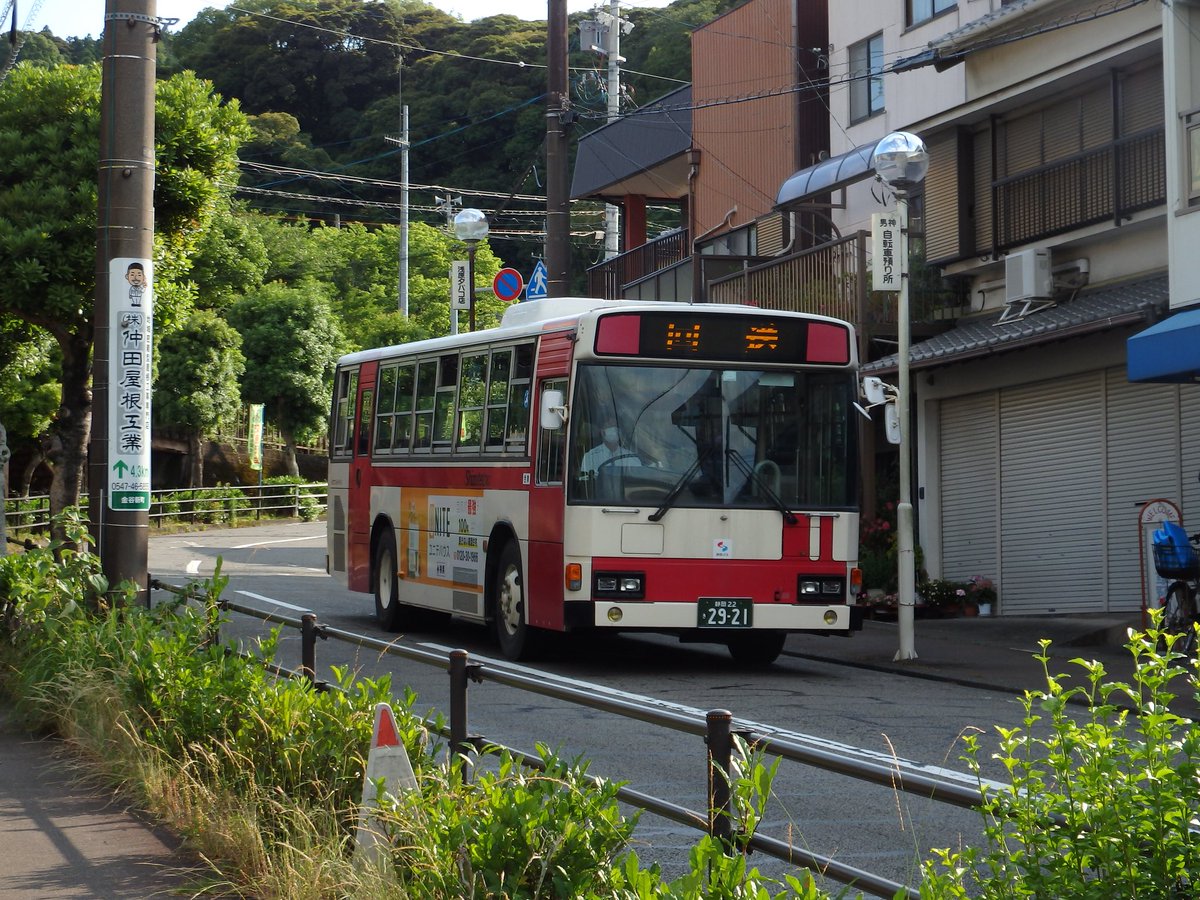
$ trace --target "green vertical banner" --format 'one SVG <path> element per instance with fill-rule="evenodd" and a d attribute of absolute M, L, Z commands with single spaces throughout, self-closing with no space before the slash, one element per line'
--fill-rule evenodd
<path fill-rule="evenodd" d="M 251 469 L 262 472 L 263 464 L 263 414 L 264 408 L 263 404 L 249 404 L 249 419 L 247 441 Z"/>

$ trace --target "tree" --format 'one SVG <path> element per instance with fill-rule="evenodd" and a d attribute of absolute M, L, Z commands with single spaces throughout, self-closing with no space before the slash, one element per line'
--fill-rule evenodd
<path fill-rule="evenodd" d="M 299 287 L 287 287 L 277 283 L 267 285 L 233 303 L 226 313 L 227 320 L 241 333 L 246 366 L 242 386 L 243 402 L 264 404 L 264 419 L 276 425 L 284 439 L 288 475 L 299 475 L 295 454 L 297 436 L 312 432 L 321 427 L 328 415 L 333 373 L 342 345 L 342 337 L 329 305 L 317 283 L 309 282 Z"/>
<path fill-rule="evenodd" d="M 92 410 L 90 385 L 96 267 L 97 169 L 99 154 L 100 66 L 40 68 L 19 64 L 0 87 L 0 270 L 5 271 L 5 285 L 0 294 L 0 313 L 42 328 L 56 340 L 61 361 L 61 400 L 50 428 L 51 508 L 54 513 L 77 503 L 83 487 Z M 209 85 L 188 72 L 156 85 L 156 205 L 155 264 L 156 319 L 166 327 L 183 318 L 194 291 L 186 282 L 188 255 L 207 223 L 222 189 L 217 185 L 234 177 L 237 144 L 248 132 L 236 105 L 223 105 Z"/>
<path fill-rule="evenodd" d="M 241 347 L 242 341 L 238 332 L 213 311 L 197 309 L 183 326 L 161 338 L 157 347 L 158 363 L 153 411 L 156 424 L 167 424 L 185 430 L 190 461 L 188 487 L 203 486 L 203 436 L 236 419 L 241 409 L 238 385 L 245 367 Z"/>

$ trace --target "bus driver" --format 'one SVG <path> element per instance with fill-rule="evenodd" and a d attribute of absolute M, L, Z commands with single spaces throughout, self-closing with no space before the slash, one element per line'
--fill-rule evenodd
<path fill-rule="evenodd" d="M 621 445 L 619 431 L 614 421 L 610 418 L 605 420 L 604 427 L 601 432 L 601 443 L 586 452 L 582 458 L 580 470 L 583 477 L 594 477 L 598 469 L 606 464 L 617 466 L 638 466 L 642 464 L 637 454 Z"/>

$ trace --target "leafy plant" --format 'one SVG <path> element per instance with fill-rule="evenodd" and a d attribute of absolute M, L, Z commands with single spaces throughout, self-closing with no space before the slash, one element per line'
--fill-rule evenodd
<path fill-rule="evenodd" d="M 1195 896 L 1200 884 L 1200 836 L 1193 829 L 1200 812 L 1196 783 L 1200 768 L 1200 731 L 1192 721 L 1169 711 L 1180 686 L 1196 696 L 1199 684 L 1196 664 L 1171 649 L 1178 636 L 1159 632 L 1159 611 L 1152 611 L 1153 625 L 1146 633 L 1133 633 L 1127 646 L 1136 661 L 1132 683 L 1108 680 L 1101 662 L 1073 659 L 1084 672 L 1086 684 L 1067 689 L 1063 676 L 1050 674 L 1046 640 L 1038 657 L 1048 685 L 1044 691 L 1027 692 L 1022 701 L 1025 713 L 1021 727 L 996 729 L 1001 743 L 996 757 L 1006 769 L 1011 783 L 998 790 L 984 785 L 981 792 L 986 842 L 984 848 L 940 849 L 926 866 L 921 898 L 1078 898 L 1082 900 L 1130 897 L 1172 900 Z M 965 760 L 975 774 L 980 773 L 978 738 L 968 735 Z M 1071 700 L 1087 703 L 1083 715 L 1072 713 Z"/>

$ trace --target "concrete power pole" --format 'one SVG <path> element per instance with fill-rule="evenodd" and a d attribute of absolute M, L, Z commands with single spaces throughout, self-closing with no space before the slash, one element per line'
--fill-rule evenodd
<path fill-rule="evenodd" d="M 89 512 L 91 533 L 97 538 L 103 571 L 112 587 L 128 579 L 147 592 L 148 525 L 150 502 L 150 383 L 153 317 L 154 147 L 156 54 L 159 31 L 155 0 L 106 0 L 100 130 L 92 427 L 89 448 Z"/>
<path fill-rule="evenodd" d="M 620 55 L 620 39 L 622 30 L 633 27 L 620 19 L 619 0 L 610 0 L 607 49 L 608 76 L 607 81 L 607 121 L 611 123 L 620 117 L 621 82 L 620 67 L 624 60 Z M 605 258 L 610 259 L 618 254 L 620 246 L 620 208 L 613 204 L 605 204 Z"/>
<path fill-rule="evenodd" d="M 567 19 L 566 0 L 548 0 L 548 98 L 546 118 L 547 214 L 545 253 L 544 259 L 547 270 L 547 297 L 565 297 L 569 291 L 570 236 L 567 130 L 570 118 L 569 106 L 567 52 Z"/>

